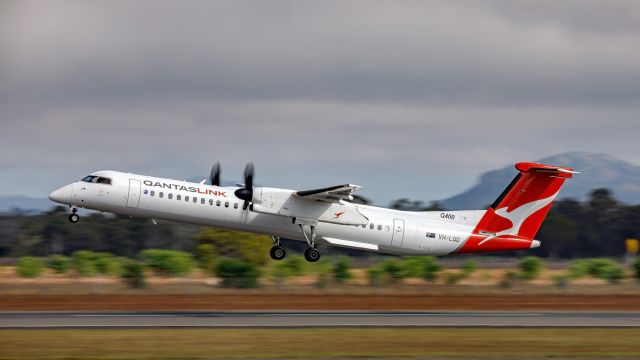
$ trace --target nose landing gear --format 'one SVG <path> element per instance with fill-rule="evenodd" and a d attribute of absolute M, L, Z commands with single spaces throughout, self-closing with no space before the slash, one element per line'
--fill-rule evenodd
<path fill-rule="evenodd" d="M 68 217 L 69 222 L 73 223 L 77 223 L 79 220 L 80 219 L 78 214 L 77 213 L 77 209 L 73 207 L 71 215 L 70 213 Z"/>

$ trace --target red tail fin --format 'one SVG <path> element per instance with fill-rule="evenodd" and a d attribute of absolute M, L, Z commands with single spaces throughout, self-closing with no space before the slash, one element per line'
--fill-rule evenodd
<path fill-rule="evenodd" d="M 534 237 L 542 223 L 565 180 L 572 177 L 574 169 L 533 163 L 522 162 L 515 165 L 520 172 L 493 204 L 486 212 L 474 230 L 472 235 L 460 250 L 461 253 L 527 249 L 538 246 L 540 242 L 534 242 Z"/>

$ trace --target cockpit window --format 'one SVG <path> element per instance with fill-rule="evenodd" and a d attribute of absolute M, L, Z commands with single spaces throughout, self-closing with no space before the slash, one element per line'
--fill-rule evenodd
<path fill-rule="evenodd" d="M 96 183 L 110 185 L 112 184 L 112 182 L 110 178 L 101 177 L 97 176 L 90 175 L 82 179 L 83 182 Z"/>
<path fill-rule="evenodd" d="M 96 183 L 102 184 L 111 185 L 111 179 L 109 178 L 102 177 L 98 177 L 98 180 L 97 178 Z"/>

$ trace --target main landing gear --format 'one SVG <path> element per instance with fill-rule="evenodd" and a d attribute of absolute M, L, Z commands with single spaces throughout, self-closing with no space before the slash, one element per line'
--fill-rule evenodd
<path fill-rule="evenodd" d="M 275 245 L 271 248 L 270 253 L 271 258 L 275 260 L 282 260 L 286 255 L 286 250 L 281 246 L 280 245 L 280 238 L 276 236 L 272 236 L 273 241 Z"/>
<path fill-rule="evenodd" d="M 316 229 L 315 223 L 309 223 L 301 224 L 300 222 L 299 226 L 309 246 L 304 253 L 305 259 L 309 262 L 316 262 L 320 259 L 321 255 L 320 251 L 315 247 Z M 280 238 L 276 236 L 272 236 L 274 246 L 271 248 L 270 253 L 271 258 L 275 260 L 282 260 L 286 255 L 286 250 L 281 246 L 280 242 Z M 309 229 L 309 233 L 308 235 L 304 228 L 304 225 L 308 225 Z"/>
<path fill-rule="evenodd" d="M 78 213 L 77 215 L 77 210 L 76 208 L 72 208 L 72 212 L 68 217 L 69 222 L 73 223 L 77 223 L 79 220 L 80 219 Z"/>
<path fill-rule="evenodd" d="M 320 258 L 321 254 L 320 253 L 316 248 L 311 248 L 311 247 L 307 249 L 304 254 L 305 258 L 308 262 L 317 262 Z"/>
<path fill-rule="evenodd" d="M 310 231 L 310 236 L 308 236 L 304 229 L 304 224 L 298 224 L 309 246 L 304 254 L 305 258 L 308 262 L 316 262 L 320 259 L 321 255 L 319 251 L 315 246 L 316 228 L 315 224 L 308 224 Z"/>

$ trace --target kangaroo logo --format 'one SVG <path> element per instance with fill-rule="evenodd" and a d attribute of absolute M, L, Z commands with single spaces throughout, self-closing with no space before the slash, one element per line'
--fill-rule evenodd
<path fill-rule="evenodd" d="M 478 243 L 480 245 L 496 237 L 504 235 L 518 235 L 521 227 L 525 220 L 529 218 L 533 214 L 551 203 L 559 193 L 557 192 L 549 197 L 524 204 L 510 212 L 508 210 L 508 206 L 495 210 L 495 215 L 499 216 L 508 220 L 512 223 L 511 227 L 505 230 L 498 232 L 494 235 L 490 236 Z"/>
<path fill-rule="evenodd" d="M 341 211 L 343 212 L 338 212 L 333 215 L 335 215 L 333 219 L 337 219 L 345 213 L 345 211 Z"/>

